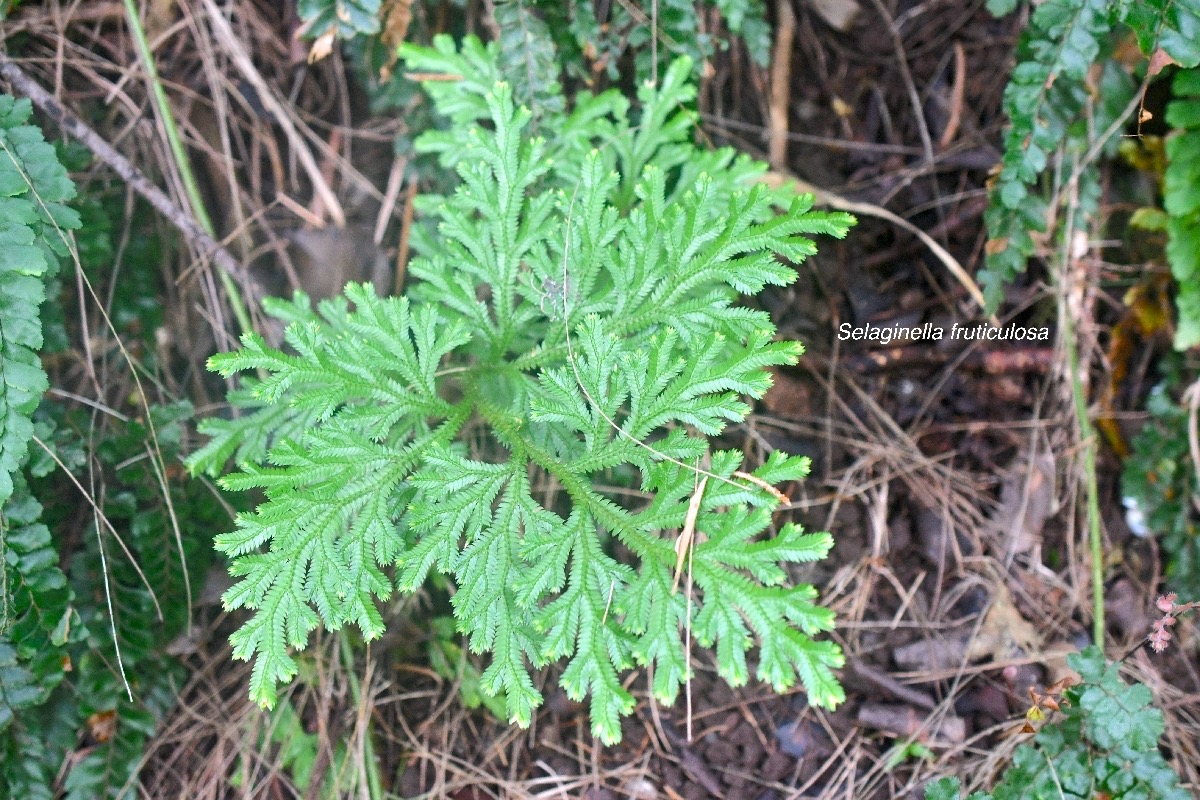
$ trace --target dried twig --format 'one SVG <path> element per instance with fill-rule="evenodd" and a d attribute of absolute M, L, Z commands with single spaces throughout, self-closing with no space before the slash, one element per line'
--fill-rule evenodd
<path fill-rule="evenodd" d="M 401 224 L 400 240 L 396 259 L 394 293 L 401 294 L 404 289 L 409 258 L 409 244 L 414 215 L 414 207 L 417 190 L 417 181 L 411 180 L 408 186 L 402 215 Z"/>
<path fill-rule="evenodd" d="M 791 60 L 796 23 L 790 0 L 783 0 L 777 7 L 776 39 L 772 56 L 771 71 L 768 163 L 776 170 L 786 166 Z"/>
<path fill-rule="evenodd" d="M 955 59 L 955 78 L 951 93 L 950 110 L 949 118 L 944 131 L 939 141 L 939 148 L 943 150 L 950 146 L 957 134 L 961 123 L 961 115 L 963 107 L 966 72 L 966 64 L 965 51 L 960 41 L 955 43 L 954 47 Z"/>
<path fill-rule="evenodd" d="M 707 476 L 702 476 L 699 480 L 694 491 L 687 510 L 683 527 L 675 545 L 677 555 L 672 586 L 672 593 L 677 592 L 685 561 L 689 557 L 694 540 L 696 524 L 708 478 Z"/>
<path fill-rule="evenodd" d="M 314 190 L 337 227 L 345 227 L 345 215 L 340 203 L 324 178 L 320 168 L 296 127 L 291 117 L 256 68 L 242 44 L 235 35 L 227 19 L 212 0 L 201 0 L 214 33 L 232 59 L 238 70 L 255 91 L 259 100 L 283 130 L 296 155 L 312 183 Z"/>
<path fill-rule="evenodd" d="M 762 181 L 768 185 L 779 186 L 792 182 L 799 192 L 813 194 L 817 203 L 848 212 L 878 218 L 898 226 L 918 237 L 947 268 L 982 310 L 985 306 L 984 297 L 976 282 L 957 259 L 928 234 L 907 220 L 887 209 L 875 204 L 850 200 L 830 191 L 819 188 L 789 173 L 777 170 L 764 174 Z M 988 319 L 994 326 L 999 324 L 994 316 Z"/>

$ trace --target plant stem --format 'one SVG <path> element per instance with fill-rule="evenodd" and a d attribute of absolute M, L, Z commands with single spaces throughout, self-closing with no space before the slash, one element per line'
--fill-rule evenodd
<path fill-rule="evenodd" d="M 215 229 L 206 209 L 188 157 L 179 134 L 170 105 L 158 73 L 134 0 L 123 0 L 131 34 L 136 46 L 152 92 L 152 98 L 174 160 L 179 171 L 186 195 L 199 224 L 209 236 L 215 236 Z M 225 270 L 216 270 L 242 333 L 253 332 L 253 327 L 237 286 Z"/>
<path fill-rule="evenodd" d="M 1093 638 L 1095 643 L 1103 649 L 1105 633 L 1103 545 L 1102 541 L 1096 467 L 1096 440 L 1089 416 L 1081 378 L 1077 344 L 1069 313 L 1062 315 L 1065 345 L 1067 349 L 1074 408 L 1083 446 L 1084 468 L 1087 493 L 1087 509 L 1091 566 L 1093 610 Z"/>
<path fill-rule="evenodd" d="M 364 738 L 364 766 L 367 776 L 369 797 L 373 800 L 380 800 L 383 796 L 382 785 L 371 736 L 371 728 L 368 714 L 368 722 L 362 734 Z M 350 641 L 345 629 L 337 632 L 342 657 L 353 699 L 357 707 L 361 707 L 362 700 L 362 692 L 358 676 L 355 670 L 355 663 Z"/>

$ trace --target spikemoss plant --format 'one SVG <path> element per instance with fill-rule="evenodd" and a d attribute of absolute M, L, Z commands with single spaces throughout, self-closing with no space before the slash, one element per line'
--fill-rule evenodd
<path fill-rule="evenodd" d="M 735 685 L 754 675 L 781 691 L 800 680 L 813 704 L 830 707 L 844 697 L 832 670 L 843 664 L 836 645 L 817 636 L 833 627 L 833 613 L 817 605 L 815 588 L 791 583 L 787 565 L 823 558 L 833 539 L 772 517 L 779 500 L 771 486 L 804 477 L 809 459 L 776 452 L 750 473 L 739 450 L 715 450 L 710 439 L 746 415 L 771 384 L 767 368 L 795 363 L 803 350 L 797 342 L 777 341 L 770 317 L 735 300 L 796 279 L 791 267 L 816 251 L 809 234 L 845 235 L 851 217 L 811 211 L 812 197 L 793 197 L 780 209 L 780 194 L 746 180 L 761 168 L 726 151 L 713 155 L 690 145 L 688 63 L 680 61 L 657 89 L 642 90 L 640 122 L 631 123 L 626 100 L 614 94 L 584 98 L 567 116 L 542 118 L 531 136 L 531 112 L 515 104 L 509 85 L 472 80 L 470 64 L 456 64 L 465 82 L 439 106 L 459 116 L 459 125 L 425 142 L 455 164 L 462 185 L 429 211 L 436 224 L 413 237 L 422 254 L 409 268 L 417 282 L 406 297 L 381 299 L 365 284 L 311 310 L 307 298 L 271 303 L 268 311 L 288 321 L 286 353 L 250 334 L 239 351 L 213 357 L 211 367 L 224 375 L 247 373 L 233 402 L 246 410 L 240 418 L 206 423 L 213 440 L 190 463 L 214 471 L 236 454 L 240 470 L 222 479 L 229 489 L 261 489 L 267 499 L 216 540 L 238 580 L 223 601 L 253 613 L 233 638 L 235 656 L 255 659 L 250 695 L 268 707 L 297 667 L 293 656 L 319 624 L 333 630 L 352 622 L 371 640 L 386 629 L 376 602 L 420 587 L 433 572 L 451 578 L 455 622 L 474 652 L 491 654 L 480 688 L 504 699 L 508 718 L 525 725 L 542 699 L 529 670 L 562 661 L 561 683 L 571 698 L 590 696 L 593 732 L 607 743 L 620 739 L 620 717 L 635 705 L 621 674 L 637 665 L 653 665 L 653 694 L 670 704 L 688 675 L 685 628 L 697 645 L 714 648 L 720 674 Z M 699 497 L 686 581 L 677 587 L 677 542 L 694 495 Z M 640 501 L 610 491 L 616 472 L 630 477 Z M 444 41 L 427 58 L 460 58 Z M 468 55 L 487 55 L 479 44 L 467 43 Z M 708 173 L 691 170 L 693 162 L 718 167 Z"/>

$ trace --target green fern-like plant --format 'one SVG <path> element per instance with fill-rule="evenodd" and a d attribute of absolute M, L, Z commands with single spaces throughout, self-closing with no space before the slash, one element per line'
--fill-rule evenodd
<path fill-rule="evenodd" d="M 107 529 L 90 523 L 61 570 L 55 546 L 57 533 L 78 522 L 77 488 L 57 474 L 58 462 L 76 471 L 86 464 L 75 430 L 87 428 L 89 416 L 45 403 L 38 416 L 60 419 L 57 431 L 39 419 L 39 436 L 56 451 L 57 462 L 49 457 L 32 458 L 16 479 L 20 490 L 5 509 L 4 520 L 10 527 L 8 562 L 16 614 L 10 630 L 0 638 L 0 654 L 8 647 L 19 655 L 17 663 L 0 665 L 0 718 L 4 718 L 3 698 L 21 700 L 6 724 L 0 724 L 0 797 L 88 799 L 126 797 L 143 762 L 144 748 L 157 723 L 173 703 L 185 673 L 166 647 L 186 629 L 189 611 L 188 581 L 197 590 L 212 556 L 211 548 L 192 532 L 227 524 L 228 515 L 200 482 L 168 482 L 169 499 L 164 497 L 154 467 L 146 455 L 149 433 L 145 421 L 114 422 L 97 441 L 91 466 L 107 488 L 104 498 L 105 517 L 119 533 L 133 560 L 112 544 Z M 191 417 L 191 406 L 185 402 L 150 408 L 163 458 L 177 459 L 184 425 Z M 79 750 L 79 734 L 95 720 L 111 720 L 111 734 Z"/>
<path fill-rule="evenodd" d="M 1162 712 L 1152 706 L 1151 690 L 1141 684 L 1127 685 L 1119 676 L 1119 664 L 1108 662 L 1098 647 L 1092 646 L 1067 658 L 1070 666 L 1081 674 L 1082 683 L 1065 691 L 1061 718 L 1044 724 L 1031 743 L 1018 746 L 1011 763 L 991 792 L 973 792 L 967 800 L 1036 800 L 1041 798 L 1082 799 L 1105 797 L 1114 800 L 1185 800 L 1193 795 L 1181 787 L 1176 774 L 1157 749 L 1164 727 Z M 961 785 L 957 778 L 942 778 L 926 788 L 925 800 L 959 800 Z"/>
<path fill-rule="evenodd" d="M 229 519 L 204 486 L 171 481 L 146 454 L 153 440 L 166 463 L 179 457 L 184 422 L 192 416 L 187 403 L 150 408 L 157 435 L 151 438 L 145 418 L 93 417 L 42 396 L 47 382 L 39 355 L 66 347 L 68 339 L 56 297 L 61 259 L 75 253 L 80 269 L 97 281 L 112 264 L 112 218 L 125 212 L 124 197 L 106 206 L 98 194 L 78 200 L 64 165 L 84 170 L 91 156 L 69 146 L 54 149 L 28 121 L 30 103 L 0 96 L 0 306 L 0 363 L 5 499 L 0 505 L 0 797 L 87 800 L 128 797 L 156 722 L 173 701 L 182 673 L 165 646 L 185 628 L 190 607 L 186 585 L 198 586 L 212 551 L 185 526 L 211 529 Z M 157 236 L 137 235 L 125 251 L 124 282 L 109 306 L 110 317 L 122 333 L 135 329 L 153 337 L 158 311 L 146 291 L 160 277 Z M 106 526 L 81 524 L 79 485 L 89 479 L 106 488 L 97 497 L 125 548 L 114 547 Z M 92 720 L 112 720 L 111 734 L 80 749 L 80 736 Z M 78 431 L 90 431 L 88 457 Z M 141 365 L 153 370 L 152 354 Z"/>
<path fill-rule="evenodd" d="M 69 255 L 69 244 L 62 231 L 79 228 L 79 215 L 64 204 L 75 195 L 75 188 L 51 145 L 45 142 L 40 129 L 27 123 L 31 114 L 31 102 L 0 95 L 0 506 L 13 494 L 12 477 L 22 462 L 32 435 L 32 414 L 48 384 L 37 354 L 42 345 L 42 328 L 38 313 L 45 296 L 45 282 L 58 267 L 58 260 Z"/>
<path fill-rule="evenodd" d="M 760 66 L 766 66 L 770 56 L 771 32 L 766 13 L 766 4 L 761 0 L 707 0 L 699 4 L 690 0 L 661 0 L 654 4 L 612 4 L 605 6 L 606 16 L 597 18 L 598 3 L 569 4 L 546 0 L 525 0 L 526 5 L 536 7 L 547 20 L 549 31 L 569 74 L 589 81 L 592 70 L 603 70 L 611 80 L 620 80 L 620 64 L 632 61 L 635 78 L 640 81 L 650 80 L 654 73 L 656 50 L 660 72 L 680 56 L 698 65 L 739 40 L 751 59 Z M 710 9 L 715 10 L 721 21 L 716 30 L 704 30 L 704 14 Z"/>
<path fill-rule="evenodd" d="M 531 112 L 514 104 L 512 87 L 502 82 L 445 95 L 442 109 L 466 122 L 486 114 L 487 129 L 471 123 L 425 141 L 455 164 L 462 184 L 428 212 L 436 223 L 413 236 L 421 255 L 409 268 L 420 281 L 405 298 L 379 299 L 368 286 L 354 286 L 313 313 L 305 297 L 268 303 L 268 311 L 290 322 L 285 353 L 248 334 L 241 350 L 210 359 L 219 373 L 258 372 L 233 399 L 249 407 L 247 416 L 205 424 L 213 439 L 189 464 L 215 472 L 236 452 L 241 470 L 222 480 L 231 489 L 262 489 L 267 500 L 216 541 L 239 580 L 223 597 L 227 607 L 253 611 L 233 640 L 235 656 L 256 661 L 249 692 L 262 705 L 274 704 L 278 684 L 297 674 L 292 651 L 304 647 L 313 628 L 355 624 L 369 640 L 385 630 L 376 601 L 419 588 L 434 571 L 452 579 L 455 623 L 474 652 L 492 654 L 480 688 L 504 700 L 509 719 L 527 726 L 540 699 L 529 669 L 563 661 L 562 684 L 571 698 L 590 696 L 593 732 L 606 743 L 620 738 L 620 717 L 634 706 L 620 674 L 638 664 L 653 665 L 655 697 L 670 704 L 688 675 L 683 631 L 714 651 L 721 676 L 736 685 L 748 680 L 755 645 L 758 677 L 781 691 L 800 679 L 814 705 L 831 706 L 844 697 L 832 670 L 843 663 L 836 645 L 813 638 L 833 625 L 833 614 L 815 604 L 814 587 L 790 585 L 787 565 L 823 558 L 833 539 L 771 520 L 776 497 L 762 487 L 803 478 L 809 460 L 777 452 L 746 478 L 740 451 L 713 450 L 709 439 L 750 412 L 742 397 L 760 397 L 771 384 L 767 367 L 794 363 L 803 350 L 796 342 L 777 342 L 767 314 L 733 304 L 738 296 L 794 280 L 790 266 L 816 251 L 809 234 L 845 235 L 851 217 L 811 211 L 812 197 L 795 197 L 781 210 L 765 187 L 736 179 L 750 174 L 727 152 L 711 157 L 686 142 L 690 117 L 672 110 L 691 65 L 681 61 L 658 93 L 647 88 L 636 126 L 617 97 L 585 98 L 560 124 L 541 124 L 551 139 L 528 136 Z M 675 590 L 676 542 L 694 492 L 703 489 L 688 565 L 694 591 Z M 634 481 L 645 502 L 620 502 L 604 488 L 618 474 Z M 487 67 L 486 50 L 468 41 L 463 54 Z M 692 158 L 725 169 L 698 175 L 685 165 Z"/>
<path fill-rule="evenodd" d="M 1003 108 L 1010 121 L 1001 168 L 992 185 L 986 221 L 990 240 L 985 265 L 979 276 L 989 311 L 995 311 L 1003 298 L 1004 288 L 1022 272 L 1035 250 L 1034 233 L 1046 231 L 1049 210 L 1045 190 L 1037 184 L 1057 164 L 1069 174 L 1092 145 L 1093 139 L 1105 132 L 1132 95 L 1132 84 L 1126 72 L 1109 57 L 1115 30 L 1132 29 L 1142 52 L 1148 57 L 1160 48 L 1178 63 L 1189 68 L 1200 63 L 1200 0 L 1155 0 L 1149 3 L 1120 0 L 1045 0 L 1033 10 L 1016 52 L 1016 63 L 1004 95 Z M 1078 201 L 1080 213 L 1093 214 L 1100 195 L 1096 168 L 1083 168 Z M 988 4 L 994 13 L 1007 13 L 1017 6 L 1016 0 L 994 0 Z M 1099 81 L 1091 80 L 1092 67 L 1100 63 Z"/>
<path fill-rule="evenodd" d="M 39 357 L 45 340 L 64 341 L 44 303 L 61 264 L 75 246 L 68 233 L 81 228 L 80 214 L 68 205 L 76 191 L 57 152 L 31 124 L 31 103 L 4 96 L 0 98 L 0 579 L 0 797 L 82 799 L 121 796 L 141 761 L 144 742 L 153 730 L 154 716 L 169 704 L 169 661 L 160 652 L 166 637 L 177 634 L 186 603 L 174 602 L 178 577 L 163 535 L 169 529 L 163 512 L 137 508 L 137 493 L 155 494 L 158 486 L 148 466 L 125 471 L 143 478 L 139 488 L 113 496 L 109 518 L 123 524 L 122 508 L 135 510 L 125 534 L 143 569 L 140 575 L 126 561 L 108 562 L 117 589 L 115 607 L 124 663 L 130 669 L 145 669 L 150 677 L 134 679 L 139 699 L 131 703 L 110 659 L 109 609 L 102 598 L 98 542 L 77 544 L 70 570 L 64 571 L 55 534 L 67 508 L 73 516 L 78 498 L 73 484 L 69 503 L 47 502 L 48 478 L 58 464 L 79 465 L 56 444 L 55 428 L 38 408 L 48 382 Z M 72 759 L 64 774 L 63 764 L 77 745 L 79 731 L 90 714 L 111 712 L 116 720 L 114 736 Z M 142 575 L 166 598 L 169 618 L 151 624 L 155 613 Z M 145 453 L 146 431 L 140 428 L 112 464 Z M 58 451 L 56 461 L 28 447 L 36 433 L 43 444 Z M 95 226 L 81 233 L 89 247 L 107 236 Z M 164 426 L 161 440 L 166 448 L 172 437 Z M 195 567 L 204 564 L 203 553 L 196 553 Z M 100 450 L 115 446 L 110 439 Z"/>
<path fill-rule="evenodd" d="M 505 76 L 512 83 L 515 101 L 532 107 L 546 106 L 551 110 L 561 110 L 564 104 L 559 88 L 560 62 L 548 25 L 527 0 L 501 0 L 494 4 L 494 16 L 499 35 L 497 43 L 501 56 L 497 63 L 507 65 Z"/>
<path fill-rule="evenodd" d="M 54 151 L 37 127 L 27 124 L 32 111 L 29 101 L 0 95 L 0 735 L 11 724 L 18 710 L 39 703 L 63 677 L 58 655 L 71 619 L 70 596 L 48 530 L 38 522 L 41 507 L 25 488 L 20 472 L 35 430 L 32 416 L 48 383 L 37 352 L 42 347 L 42 326 L 38 313 L 45 296 L 45 282 L 57 270 L 59 258 L 69 253 L 64 231 L 79 227 L 79 217 L 64 204 L 76 191 Z"/>
<path fill-rule="evenodd" d="M 51 691 L 63 678 L 62 650 L 77 615 L 71 605 L 71 593 L 65 576 L 59 568 L 57 555 L 48 529 L 40 521 L 42 507 L 28 492 L 24 479 L 17 473 L 16 492 L 0 515 L 4 543 L 5 615 L 0 633 L 0 736 L 10 726 L 20 711 L 43 702 Z"/>
<path fill-rule="evenodd" d="M 348 39 L 361 35 L 369 35 L 377 33 L 380 29 L 380 16 L 383 0 L 299 0 L 297 7 L 298 14 L 303 22 L 305 34 L 310 38 L 316 39 L 330 34 L 342 39 Z"/>
<path fill-rule="evenodd" d="M 690 0 L 659 0 L 654 5 L 611 3 L 599 19 L 593 3 L 564 3 L 557 0 L 496 0 L 491 6 L 492 20 L 504 58 L 501 67 L 518 100 L 526 103 L 556 97 L 555 87 L 564 71 L 569 77 L 590 82 L 600 70 L 612 81 L 620 80 L 619 64 L 631 54 L 637 81 L 649 80 L 657 67 L 661 72 L 681 56 L 696 66 L 739 39 L 754 62 L 764 67 L 769 59 L 771 36 L 764 0 L 707 0 L 699 4 Z M 368 51 L 373 51 L 388 17 L 397 6 L 403 6 L 418 21 L 424 14 L 416 8 L 422 0 L 299 0 L 297 7 L 302 23 L 301 32 L 308 39 L 335 39 L 357 45 L 368 41 Z M 699 7 L 715 10 L 727 32 L 703 32 Z M 478 27 L 478 20 L 470 20 L 466 28 Z"/>
<path fill-rule="evenodd" d="M 1177 130 L 1166 142 L 1167 164 L 1164 177 L 1164 209 L 1167 214 L 1167 257 L 1178 287 L 1177 303 L 1178 311 L 1175 345 L 1181 351 L 1200 344 L 1200 69 L 1179 71 L 1173 83 L 1175 99 L 1167 106 L 1166 121 Z"/>
<path fill-rule="evenodd" d="M 1147 532 L 1160 538 L 1165 557 L 1167 582 L 1186 601 L 1200 600 L 1200 524 L 1194 502 L 1198 489 L 1196 465 L 1192 461 L 1188 435 L 1188 410 L 1173 399 L 1165 383 L 1153 389 L 1147 401 L 1148 421 L 1133 442 L 1133 451 L 1123 467 L 1122 488 L 1127 506 Z"/>

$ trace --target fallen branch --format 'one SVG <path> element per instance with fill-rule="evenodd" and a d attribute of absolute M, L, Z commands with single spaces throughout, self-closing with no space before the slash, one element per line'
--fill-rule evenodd
<path fill-rule="evenodd" d="M 790 0 L 778 4 L 775 46 L 772 58 L 768 133 L 769 141 L 769 163 L 773 169 L 786 169 L 789 97 L 792 54 L 796 21 Z"/>

